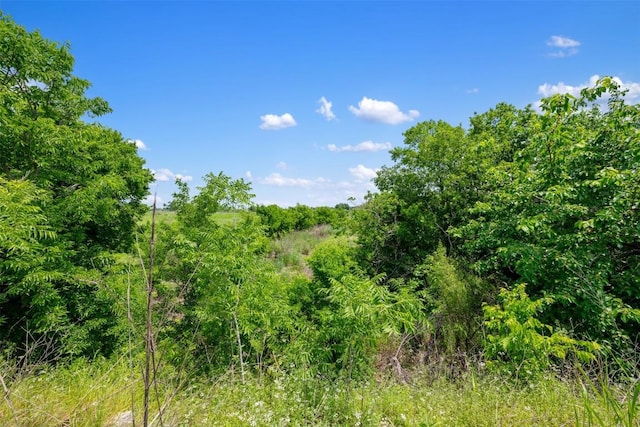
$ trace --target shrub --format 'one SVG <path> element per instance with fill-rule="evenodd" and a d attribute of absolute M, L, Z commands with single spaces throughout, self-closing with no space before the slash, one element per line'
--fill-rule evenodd
<path fill-rule="evenodd" d="M 537 376 L 552 367 L 554 360 L 565 360 L 568 354 L 573 354 L 578 361 L 584 362 L 593 360 L 600 346 L 594 342 L 573 339 L 561 331 L 554 331 L 552 326 L 544 324 L 534 316 L 545 306 L 553 302 L 552 298 L 547 297 L 532 301 L 525 292 L 524 282 L 509 290 L 503 289 L 499 295 L 500 305 L 483 305 L 484 316 L 488 334 L 484 343 L 485 355 L 489 362 L 489 367 L 509 374 L 519 379 L 529 379 Z"/>

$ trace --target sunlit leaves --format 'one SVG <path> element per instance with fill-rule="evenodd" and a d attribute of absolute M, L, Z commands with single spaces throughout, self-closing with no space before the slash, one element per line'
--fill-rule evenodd
<path fill-rule="evenodd" d="M 620 312 L 631 312 L 640 305 L 638 270 L 640 230 L 637 203 L 640 190 L 638 142 L 640 138 L 640 108 L 626 104 L 612 79 L 604 79 L 594 88 L 584 90 L 580 98 L 558 95 L 543 101 L 541 114 L 529 131 L 528 143 L 515 153 L 513 161 L 519 171 L 511 181 L 502 183 L 472 210 L 476 218 L 455 231 L 456 235 L 466 238 L 466 248 L 476 261 L 476 267 L 484 274 L 496 274 L 507 283 L 519 279 L 527 281 L 536 297 L 545 292 L 555 296 L 556 303 L 543 309 L 545 318 L 590 337 L 598 337 L 611 345 L 620 346 L 621 340 L 638 339 L 639 325 L 621 321 Z M 606 96 L 609 101 L 605 108 L 601 100 Z"/>
<path fill-rule="evenodd" d="M 485 353 L 491 367 L 520 379 L 529 379 L 534 378 L 551 367 L 555 358 L 565 360 L 570 353 L 582 362 L 586 362 L 594 359 L 600 347 L 597 343 L 573 339 L 561 331 L 557 331 L 551 326 L 543 323 L 537 318 L 544 308 L 554 302 L 551 297 L 543 297 L 532 301 L 525 291 L 525 283 L 517 284 L 512 290 L 502 290 L 499 295 L 500 303 L 496 305 L 484 305 L 483 309 L 487 331 L 485 343 Z"/>
<path fill-rule="evenodd" d="M 132 144 L 127 143 L 120 133 L 97 124 L 86 123 L 84 119 L 101 115 L 111 111 L 104 100 L 85 96 L 90 83 L 73 75 L 74 60 L 69 46 L 47 40 L 38 32 L 29 32 L 4 16 L 0 16 L 0 154 L 0 212 L 0 285 L 0 313 L 11 325 L 1 344 L 9 348 L 14 344 L 23 342 L 25 334 L 35 340 L 42 339 L 56 349 L 54 354 L 96 354 L 113 346 L 117 339 L 110 335 L 112 326 L 117 322 L 112 313 L 113 299 L 101 292 L 102 275 L 108 269 L 110 252 L 129 250 L 133 241 L 137 217 L 146 209 L 141 203 L 152 177 Z"/>

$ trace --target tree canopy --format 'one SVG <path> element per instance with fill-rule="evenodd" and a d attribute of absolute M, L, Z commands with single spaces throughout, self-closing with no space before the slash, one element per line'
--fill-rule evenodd
<path fill-rule="evenodd" d="M 371 194 L 358 214 L 360 219 L 356 226 L 360 244 L 360 259 L 369 272 L 387 274 L 391 277 L 423 280 L 421 264 L 440 244 L 468 271 L 498 289 L 524 284 L 532 298 L 550 297 L 553 302 L 545 305 L 540 315 L 546 322 L 588 339 L 595 339 L 609 348 L 622 348 L 640 339 L 640 220 L 638 214 L 640 195 L 640 106 L 627 104 L 623 93 L 612 78 L 602 78 L 595 87 L 584 89 L 578 97 L 563 93 L 543 100 L 539 111 L 502 104 L 487 112 L 473 116 L 468 129 L 434 121 L 420 123 L 405 132 L 405 144 L 391 152 L 395 165 L 381 169 L 375 181 L 380 193 Z M 496 297 L 496 291 L 485 295 L 490 303 Z M 427 278 L 424 287 L 434 286 Z"/>
<path fill-rule="evenodd" d="M 87 330 L 79 334 L 82 327 L 88 327 L 98 334 L 108 333 L 106 323 L 113 323 L 108 298 L 100 297 L 100 271 L 105 265 L 105 256 L 112 252 L 129 250 L 133 241 L 137 217 L 147 208 L 142 204 L 152 177 L 133 145 L 117 131 L 87 120 L 110 112 L 106 100 L 85 96 L 90 83 L 73 75 L 74 60 L 69 46 L 46 40 L 38 31 L 28 32 L 5 16 L 0 16 L 0 162 L 0 221 L 3 225 L 2 242 L 13 242 L 0 246 L 0 319 L 5 323 L 0 339 L 55 330 L 64 342 L 73 335 L 76 342 L 68 351 L 75 352 L 90 348 Z M 95 316 L 104 319 L 95 323 Z"/>

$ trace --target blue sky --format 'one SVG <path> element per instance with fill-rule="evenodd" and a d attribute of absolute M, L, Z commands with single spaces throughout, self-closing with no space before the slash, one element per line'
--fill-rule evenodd
<path fill-rule="evenodd" d="M 616 76 L 630 91 L 628 99 L 640 103 L 640 2 L 456 2 L 365 2 L 328 2 L 108 1 L 43 2 L 0 0 L 0 9 L 29 30 L 39 29 L 46 38 L 69 43 L 76 60 L 75 74 L 93 83 L 88 95 L 106 98 L 115 112 L 99 120 L 140 145 L 139 152 L 158 179 L 152 187 L 162 202 L 170 201 L 175 176 L 181 176 L 195 189 L 209 171 L 251 181 L 256 203 L 289 206 L 299 203 L 312 206 L 341 204 L 353 196 L 359 202 L 373 187 L 370 180 L 381 165 L 392 165 L 388 150 L 403 143 L 403 132 L 420 121 L 434 119 L 465 125 L 473 112 L 483 112 L 503 101 L 523 107 L 556 92 L 575 92 L 599 75 Z"/>

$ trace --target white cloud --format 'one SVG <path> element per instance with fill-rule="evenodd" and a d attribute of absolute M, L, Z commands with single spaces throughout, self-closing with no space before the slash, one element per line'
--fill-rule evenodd
<path fill-rule="evenodd" d="M 296 126 L 297 124 L 295 120 L 291 114 L 287 113 L 280 116 L 272 114 L 267 114 L 260 117 L 262 123 L 259 127 L 264 130 L 277 130 Z"/>
<path fill-rule="evenodd" d="M 176 174 L 170 170 L 165 168 L 162 168 L 157 170 L 151 169 L 151 173 L 152 173 L 156 181 L 174 181 L 178 179 L 184 182 L 192 181 L 193 177 L 188 175 Z"/>
<path fill-rule="evenodd" d="M 327 147 L 329 151 L 336 152 L 340 152 L 344 151 L 349 152 L 361 152 L 365 151 L 372 152 L 384 150 L 389 150 L 392 148 L 392 144 L 390 142 L 380 143 L 376 143 L 372 141 L 365 141 L 361 143 L 356 145 L 337 146 L 334 144 L 329 144 Z"/>
<path fill-rule="evenodd" d="M 362 181 L 366 180 L 370 180 L 376 177 L 377 171 L 373 169 L 368 168 L 361 164 L 360 164 L 355 167 L 349 169 L 349 173 L 357 179 Z"/>
<path fill-rule="evenodd" d="M 251 177 L 253 177 L 251 172 L 249 169 L 245 174 L 246 178 L 251 179 L 253 178 Z"/>
<path fill-rule="evenodd" d="M 317 185 L 318 180 L 314 181 L 302 178 L 291 178 L 285 177 L 278 173 L 273 173 L 259 181 L 262 184 L 278 186 L 296 187 L 300 187 L 307 188 Z M 323 180 L 322 177 L 318 179 Z"/>
<path fill-rule="evenodd" d="M 148 206 L 153 206 L 155 199 L 156 206 L 159 207 L 163 206 L 163 199 L 159 196 L 153 194 L 147 195 L 143 201 L 142 202 Z"/>
<path fill-rule="evenodd" d="M 138 139 L 130 139 L 126 141 L 135 145 L 137 149 L 144 151 L 148 150 L 147 149 L 147 147 L 142 140 Z"/>
<path fill-rule="evenodd" d="M 352 113 L 358 117 L 368 120 L 391 124 L 397 124 L 413 120 L 419 116 L 419 111 L 415 110 L 410 110 L 406 113 L 402 112 L 395 103 L 388 101 L 381 101 L 365 97 L 359 102 L 357 108 L 351 105 L 349 109 Z"/>
<path fill-rule="evenodd" d="M 475 94 L 479 93 L 480 90 L 477 88 L 471 88 L 473 89 L 468 89 L 466 92 L 469 94 Z"/>
<path fill-rule="evenodd" d="M 350 180 L 334 181 L 321 177 L 311 179 L 286 177 L 274 172 L 265 178 L 258 180 L 258 184 L 266 185 L 283 188 L 282 190 L 274 189 L 272 195 L 268 198 L 256 200 L 259 204 L 277 204 L 281 206 L 293 206 L 297 203 L 303 203 L 312 206 L 328 206 L 346 202 L 349 197 L 355 197 L 358 203 L 363 200 L 367 192 L 376 190 L 375 186 L 371 180 L 371 170 L 361 165 L 351 169 L 351 173 L 358 176 Z M 295 198 L 292 194 L 296 194 Z"/>
<path fill-rule="evenodd" d="M 287 165 L 284 161 L 280 161 L 276 166 L 278 169 L 285 170 L 287 169 Z"/>
<path fill-rule="evenodd" d="M 546 45 L 557 48 L 559 49 L 548 54 L 548 56 L 556 58 L 561 58 L 574 55 L 578 53 L 578 47 L 582 44 L 578 41 L 570 38 L 554 35 L 547 41 Z"/>
<path fill-rule="evenodd" d="M 598 75 L 592 75 L 590 78 L 588 83 L 584 83 L 577 85 L 569 85 L 562 82 L 555 84 L 544 83 L 538 87 L 538 93 L 543 97 L 548 97 L 557 94 L 570 94 L 577 97 L 579 96 L 582 89 L 594 86 L 601 77 Z M 633 103 L 640 101 L 640 82 L 623 81 L 618 77 L 612 77 L 613 80 L 619 85 L 622 90 L 626 90 L 628 91 L 625 98 L 628 102 Z"/>
<path fill-rule="evenodd" d="M 318 102 L 320 103 L 320 107 L 315 111 L 317 112 L 324 116 L 328 121 L 332 120 L 336 118 L 335 114 L 332 111 L 332 102 L 328 101 L 323 95 Z"/>
<path fill-rule="evenodd" d="M 547 45 L 549 46 L 561 48 L 570 48 L 579 46 L 582 44 L 578 41 L 573 39 L 560 36 L 554 35 L 547 41 Z"/>

